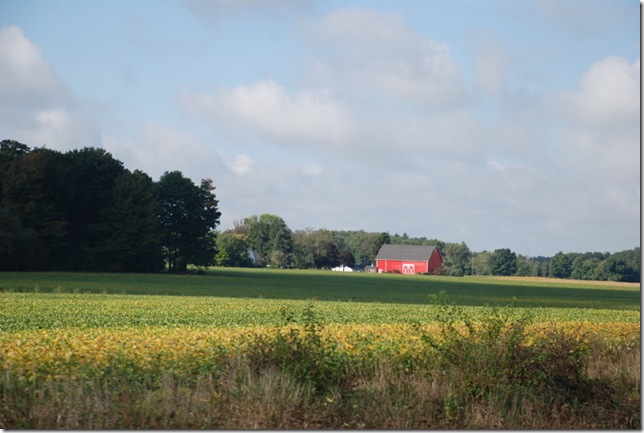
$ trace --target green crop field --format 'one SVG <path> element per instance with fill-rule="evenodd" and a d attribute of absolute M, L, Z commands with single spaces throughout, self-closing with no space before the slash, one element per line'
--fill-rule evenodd
<path fill-rule="evenodd" d="M 498 420 L 475 421 L 491 411 L 497 413 L 505 426 L 519 428 L 551 428 L 552 413 L 557 413 L 562 429 L 590 425 L 600 428 L 638 426 L 640 302 L 640 285 L 574 281 L 479 277 L 450 277 L 336 273 L 319 271 L 215 268 L 199 274 L 0 273 L 0 428 L 265 428 L 438 427 L 450 428 L 499 427 Z M 555 405 L 586 395 L 598 380 L 612 388 L 593 395 L 592 405 L 570 412 Z M 596 412 L 607 405 L 603 395 L 620 401 L 607 416 Z M 496 398 L 510 393 L 518 403 L 516 407 Z M 418 405 L 418 399 L 430 394 L 437 404 Z M 518 407 L 538 407 L 538 414 L 519 412 Z M 381 395 L 386 398 L 371 409 L 370 405 Z M 274 405 L 282 396 L 288 399 L 277 409 Z M 570 383 L 572 388 L 560 389 L 560 383 Z M 383 394 L 378 390 L 382 383 L 388 383 Z M 417 414 L 404 412 L 417 407 Z"/>
<path fill-rule="evenodd" d="M 486 307 L 513 305 L 517 315 L 529 310 L 535 321 L 579 321 L 596 323 L 621 322 L 640 322 L 640 291 L 638 285 L 608 285 L 599 283 L 497 279 L 488 277 L 460 278 L 443 277 L 333 273 L 317 271 L 292 271 L 257 269 L 216 269 L 201 275 L 50 273 L 0 273 L 0 329 L 6 332 L 34 329 L 157 326 L 180 326 L 203 327 L 280 325 L 288 311 L 298 311 L 313 302 L 322 320 L 328 323 L 396 324 L 435 321 L 436 306 L 431 304 L 431 296 L 444 292 L 452 303 L 462 306 L 472 318 L 486 313 Z"/>
<path fill-rule="evenodd" d="M 529 279 L 501 279 L 490 277 L 462 277 L 412 276 L 357 273 L 353 274 L 319 271 L 217 268 L 202 275 L 130 274 L 47 273 L 0 273 L 0 292 L 83 293 L 142 295 L 162 295 L 252 298 L 408 304 L 427 304 L 429 295 L 444 291 L 457 305 L 481 306 L 513 303 L 519 307 L 591 308 L 596 309 L 640 310 L 640 288 L 638 284 L 607 285 L 599 282 L 569 282 L 564 280 L 536 281 Z"/>

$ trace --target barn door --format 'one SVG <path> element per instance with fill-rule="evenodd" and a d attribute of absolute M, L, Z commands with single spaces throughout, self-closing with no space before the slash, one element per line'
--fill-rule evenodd
<path fill-rule="evenodd" d="M 405 264 L 405 262 L 402 266 L 402 274 L 415 274 L 415 264 Z"/>

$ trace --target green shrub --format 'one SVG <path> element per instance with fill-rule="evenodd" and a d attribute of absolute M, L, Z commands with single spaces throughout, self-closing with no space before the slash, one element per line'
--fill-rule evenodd
<path fill-rule="evenodd" d="M 307 305 L 298 316 L 285 308 L 281 310 L 282 317 L 291 325 L 302 325 L 289 327 L 287 332 L 282 332 L 278 329 L 271 335 L 257 335 L 248 347 L 246 353 L 251 365 L 259 371 L 268 368 L 275 368 L 292 374 L 296 380 L 308 385 L 312 385 L 318 392 L 324 393 L 340 385 L 346 369 L 347 358 L 337 351 L 334 343 L 330 341 L 324 341 L 321 336 L 323 325 L 317 313 L 312 305 Z"/>
<path fill-rule="evenodd" d="M 528 336 L 527 327 L 532 321 L 528 313 L 518 315 L 511 306 L 491 308 L 482 318 L 472 319 L 463 308 L 450 303 L 445 293 L 441 292 L 438 296 L 434 295 L 430 300 L 438 306 L 437 319 L 440 323 L 440 331 L 437 335 L 426 332 L 418 327 L 420 337 L 428 346 L 428 356 L 437 358 L 436 367 L 451 375 L 458 387 L 459 394 L 465 399 L 480 398 L 500 390 L 522 393 L 541 391 L 557 392 L 566 398 L 575 398 L 583 395 L 589 384 L 585 371 L 588 359 L 588 351 L 583 336 L 578 333 L 568 333 L 554 325 Z"/>

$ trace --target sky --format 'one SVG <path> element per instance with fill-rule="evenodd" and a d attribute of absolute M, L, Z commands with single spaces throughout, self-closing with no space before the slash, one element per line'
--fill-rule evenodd
<path fill-rule="evenodd" d="M 641 144 L 640 4 L 638 0 L 370 0 L 0 0 L 0 138 L 62 151 L 92 146 L 105 149 L 131 170 L 140 169 L 156 180 L 165 172 L 178 170 L 198 184 L 203 177 L 213 179 L 222 216 L 219 230 L 232 228 L 234 221 L 266 212 L 282 217 L 291 229 L 363 230 L 466 243 L 473 252 L 506 248 L 525 256 L 551 256 L 559 252 L 616 252 L 640 246 Z"/>

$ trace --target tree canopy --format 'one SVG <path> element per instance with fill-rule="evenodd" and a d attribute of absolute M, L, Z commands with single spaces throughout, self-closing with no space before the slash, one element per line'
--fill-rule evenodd
<path fill-rule="evenodd" d="M 166 173 L 157 183 L 140 170 L 130 171 L 103 149 L 89 147 L 64 153 L 43 148 L 33 148 L 12 140 L 0 141 L 0 270 L 56 270 L 154 272 L 164 268 L 164 259 L 171 271 L 184 271 L 187 264 L 206 265 L 213 263 L 215 250 L 214 229 L 218 224 L 220 215 L 212 181 L 207 179 L 198 186 L 178 172 Z"/>
<path fill-rule="evenodd" d="M 496 249 L 490 256 L 488 263 L 489 268 L 492 275 L 507 276 L 515 275 L 518 268 L 516 254 L 507 248 Z"/>

